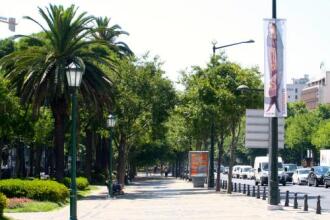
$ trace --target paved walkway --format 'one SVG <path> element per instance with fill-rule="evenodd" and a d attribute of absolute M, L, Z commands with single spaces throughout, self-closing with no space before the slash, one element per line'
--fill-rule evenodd
<path fill-rule="evenodd" d="M 284 210 L 271 211 L 267 210 L 266 201 L 246 196 L 239 194 L 227 195 L 223 193 L 215 193 L 214 190 L 200 189 L 193 188 L 191 182 L 186 182 L 182 180 L 171 178 L 152 177 L 144 178 L 141 177 L 133 184 L 125 188 L 125 195 L 111 200 L 106 199 L 106 188 L 102 187 L 87 198 L 78 202 L 78 220 L 177 220 L 186 220 L 245 219 L 243 220 L 252 219 L 286 219 L 330 219 L 330 214 L 316 215 L 313 210 L 307 213 L 300 210 L 293 210 L 291 207 Z M 15 219 L 26 220 L 62 220 L 69 219 L 69 208 L 66 207 L 60 210 L 44 213 L 8 213 L 5 215 Z"/>

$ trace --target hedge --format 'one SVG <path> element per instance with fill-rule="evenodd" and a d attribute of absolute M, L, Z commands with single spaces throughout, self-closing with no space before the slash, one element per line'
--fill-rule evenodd
<path fill-rule="evenodd" d="M 16 197 L 21 198 L 19 197 L 24 197 L 32 199 L 41 201 L 64 202 L 69 194 L 69 190 L 64 185 L 59 183 L 55 181 L 47 180 L 32 180 L 10 179 L 0 180 L 0 192 L 1 192 L 10 198 Z"/>
<path fill-rule="evenodd" d="M 83 177 L 78 177 L 76 178 L 77 188 L 79 190 L 86 190 L 89 186 L 89 182 L 87 178 Z M 63 181 L 63 183 L 66 187 L 70 188 L 71 178 L 67 177 L 65 177 Z"/>
<path fill-rule="evenodd" d="M 0 217 L 4 216 L 3 215 L 4 208 L 6 208 L 7 204 L 7 200 L 6 196 L 2 193 L 0 193 Z"/>

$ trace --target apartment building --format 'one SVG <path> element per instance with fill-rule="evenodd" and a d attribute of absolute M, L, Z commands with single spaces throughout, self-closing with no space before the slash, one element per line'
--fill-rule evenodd
<path fill-rule="evenodd" d="M 307 87 L 302 90 L 301 96 L 301 100 L 305 103 L 307 108 L 310 109 L 316 109 L 319 104 L 323 104 L 330 103 L 330 71 L 327 71 L 324 77 L 321 78 L 316 80 L 311 81 L 307 83 Z"/>
<path fill-rule="evenodd" d="M 301 100 L 301 96 L 302 90 L 306 87 L 309 80 L 309 75 L 305 74 L 303 78 L 299 78 L 297 79 L 293 78 L 291 84 L 287 84 L 287 102 L 294 102 L 299 101 Z"/>

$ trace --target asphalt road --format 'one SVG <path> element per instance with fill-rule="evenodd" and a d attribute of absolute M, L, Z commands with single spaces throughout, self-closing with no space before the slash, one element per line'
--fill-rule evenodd
<path fill-rule="evenodd" d="M 317 196 L 321 195 L 321 205 L 322 211 L 330 212 L 330 188 L 326 188 L 323 186 L 316 187 L 312 186 L 310 187 L 306 185 L 292 185 L 292 183 L 287 183 L 287 185 L 285 186 L 280 185 L 281 201 L 284 204 L 286 191 L 289 191 L 289 202 L 291 207 L 293 204 L 294 197 L 294 193 L 297 193 L 298 201 L 298 206 L 301 207 L 303 206 L 304 196 L 306 193 L 308 196 L 308 207 L 315 209 L 316 209 L 317 200 Z M 233 181 L 234 183 L 249 184 L 250 186 L 251 191 L 253 186 L 255 185 L 255 180 L 239 179 L 234 178 Z M 227 175 L 221 175 L 222 180 L 227 180 Z M 216 176 L 215 174 L 215 178 L 216 180 Z M 261 194 L 262 196 L 262 191 Z"/>

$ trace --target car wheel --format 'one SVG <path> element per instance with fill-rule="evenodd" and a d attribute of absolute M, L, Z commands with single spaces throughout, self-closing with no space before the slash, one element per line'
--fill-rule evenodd
<path fill-rule="evenodd" d="M 329 184 L 328 186 L 325 182 L 324 184 L 325 188 L 328 188 L 329 186 Z"/>
<path fill-rule="evenodd" d="M 286 182 L 285 179 L 282 183 L 283 186 L 286 186 Z"/>
<path fill-rule="evenodd" d="M 314 179 L 314 184 L 312 184 L 316 187 L 318 187 L 318 184 L 317 179 Z"/>

